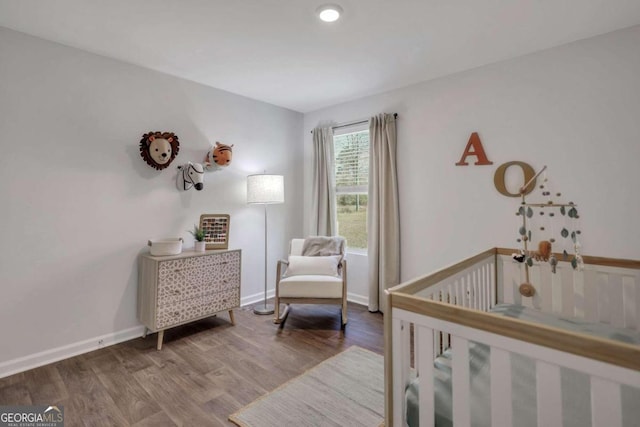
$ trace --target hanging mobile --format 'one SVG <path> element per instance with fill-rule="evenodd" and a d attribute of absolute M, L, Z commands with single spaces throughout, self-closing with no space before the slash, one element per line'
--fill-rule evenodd
<path fill-rule="evenodd" d="M 530 282 L 530 275 L 529 268 L 533 266 L 533 261 L 549 261 L 552 273 L 556 273 L 558 260 L 552 249 L 552 245 L 556 242 L 554 224 L 556 215 L 555 208 L 559 208 L 559 212 L 563 217 L 563 226 L 559 235 L 564 239 L 572 238 L 574 255 L 570 262 L 574 269 L 582 269 L 584 262 L 580 252 L 579 236 L 581 232 L 576 222 L 579 218 L 577 207 L 573 202 L 561 203 L 554 201 L 554 196 L 559 198 L 563 194 L 553 192 L 546 176 L 546 165 L 536 174 L 519 190 L 522 198 L 520 207 L 516 215 L 522 216 L 522 223 L 519 229 L 520 238 L 517 240 L 523 244 L 519 254 L 512 254 L 513 259 L 524 264 L 525 272 L 525 281 L 519 286 L 520 293 L 524 296 L 534 296 L 535 288 Z M 533 222 L 527 223 L 533 216 L 533 208 L 539 208 L 539 216 L 544 217 L 543 224 L 535 229 L 550 234 L 549 240 L 539 240 L 537 251 L 529 251 L 529 244 L 532 240 L 532 228 Z M 544 200 L 540 203 L 526 203 L 526 189 L 543 173 L 543 182 L 539 187 Z M 568 243 L 565 239 L 561 244 L 564 260 L 568 262 Z"/>

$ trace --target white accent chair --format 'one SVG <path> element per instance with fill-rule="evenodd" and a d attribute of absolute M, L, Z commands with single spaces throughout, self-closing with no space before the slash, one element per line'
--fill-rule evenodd
<path fill-rule="evenodd" d="M 275 296 L 274 306 L 275 312 L 274 323 L 279 324 L 285 321 L 288 315 L 291 304 L 334 304 L 341 305 L 341 322 L 343 330 L 347 323 L 347 263 L 345 257 L 345 249 L 343 244 L 341 255 L 333 257 L 302 257 L 302 250 L 305 239 L 292 239 L 289 252 L 289 260 L 279 260 L 277 264 Z M 337 274 L 333 275 L 329 273 L 330 266 L 326 265 L 332 260 L 321 260 L 317 258 L 341 258 L 333 267 Z M 293 269 L 293 261 L 295 256 L 298 266 L 303 265 L 302 269 L 297 269 L 301 274 L 297 274 Z M 280 304 L 286 304 L 284 311 L 280 315 Z M 315 262 L 322 261 L 322 266 Z"/>

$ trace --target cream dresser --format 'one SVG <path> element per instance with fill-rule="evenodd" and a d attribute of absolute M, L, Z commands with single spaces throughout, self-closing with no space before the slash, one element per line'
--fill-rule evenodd
<path fill-rule="evenodd" d="M 145 337 L 147 332 L 158 332 L 157 350 L 161 349 L 163 340 L 164 330 L 213 315 L 222 311 L 228 311 L 231 323 L 234 324 L 233 309 L 240 307 L 241 254 L 241 250 L 208 250 L 204 252 L 185 251 L 178 255 L 166 256 L 153 256 L 146 254 L 140 255 L 138 295 L 138 319 L 146 326 Z"/>

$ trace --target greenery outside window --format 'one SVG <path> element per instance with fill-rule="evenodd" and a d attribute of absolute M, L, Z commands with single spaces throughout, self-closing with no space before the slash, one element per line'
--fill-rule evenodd
<path fill-rule="evenodd" d="M 346 238 L 348 247 L 351 252 L 357 252 L 366 253 L 367 245 L 367 215 L 369 163 L 369 129 L 365 126 L 353 127 L 336 130 L 334 137 L 335 173 L 336 183 L 336 199 L 338 230 L 338 234 Z"/>

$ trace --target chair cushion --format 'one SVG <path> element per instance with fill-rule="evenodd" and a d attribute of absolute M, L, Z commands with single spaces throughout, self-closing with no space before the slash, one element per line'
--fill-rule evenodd
<path fill-rule="evenodd" d="M 289 257 L 289 264 L 285 272 L 285 277 L 289 277 L 299 275 L 315 275 L 338 276 L 338 266 L 341 256 L 293 256 L 293 255 Z"/>
<path fill-rule="evenodd" d="M 279 297 L 302 298 L 342 298 L 342 279 L 338 277 L 322 275 L 298 275 L 281 279 L 279 283 Z"/>

